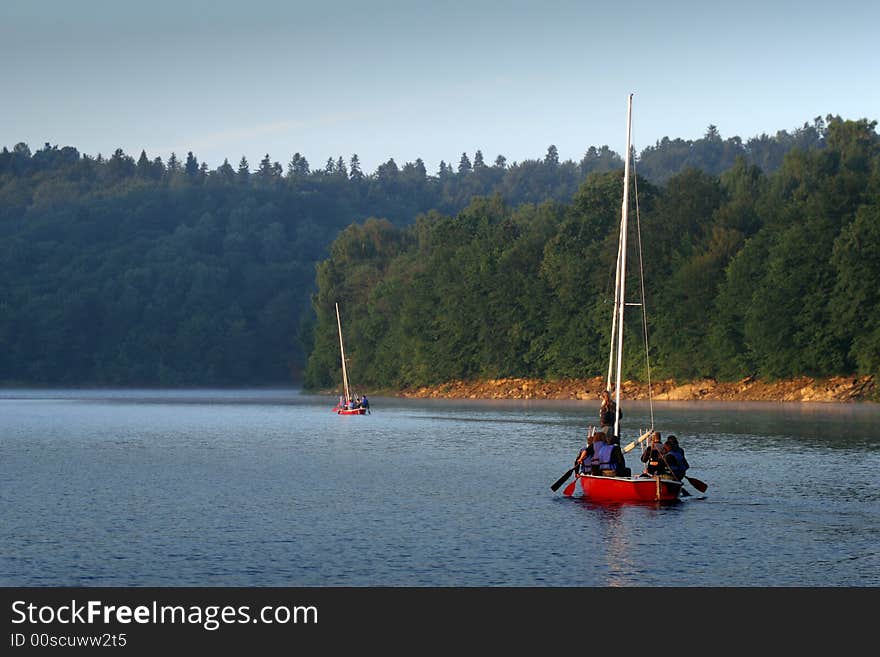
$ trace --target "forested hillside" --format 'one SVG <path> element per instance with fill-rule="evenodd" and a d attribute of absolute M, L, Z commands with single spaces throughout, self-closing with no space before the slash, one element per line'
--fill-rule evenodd
<path fill-rule="evenodd" d="M 555 145 L 542 158 L 510 163 L 500 154 L 490 164 L 478 150 L 429 174 L 420 159 L 400 166 L 390 159 L 371 173 L 362 172 L 357 156 L 330 158 L 318 169 L 297 153 L 284 165 L 267 155 L 253 170 L 245 159 L 211 169 L 194 155 L 138 158 L 118 150 L 109 157 L 84 155 L 74 147 L 46 144 L 37 151 L 22 142 L 0 152 L 0 385 L 229 385 L 297 382 L 315 337 L 319 343 L 310 367 L 310 382 L 334 380 L 332 359 L 325 345 L 326 307 L 319 304 L 319 326 L 312 332 L 315 265 L 330 254 L 329 245 L 345 229 L 332 248 L 332 265 L 322 265 L 320 300 L 337 293 L 326 272 L 332 266 L 357 294 L 346 298 L 346 312 L 352 311 L 352 353 L 373 363 L 363 374 L 378 382 L 436 378 L 449 363 L 427 369 L 419 364 L 436 346 L 406 362 L 408 349 L 421 349 L 421 343 L 394 342 L 393 331 L 421 333 L 435 320 L 457 337 L 464 371 L 479 373 L 509 368 L 547 373 L 579 370 L 585 361 L 567 345 L 594 334 L 572 323 L 571 304 L 588 298 L 608 255 L 601 243 L 615 220 L 621 157 L 606 146 L 589 148 L 580 162 L 560 161 Z M 773 208 L 764 208 L 752 194 L 769 184 L 791 149 L 807 164 L 858 126 L 871 146 L 876 140 L 872 124 L 845 122 L 830 116 L 794 131 L 750 139 L 722 138 L 713 125 L 700 140 L 665 139 L 639 153 L 638 171 L 659 209 L 655 221 L 671 212 L 686 232 L 668 235 L 654 266 L 676 284 L 662 293 L 687 295 L 688 268 L 708 268 L 723 293 L 738 303 L 744 293 L 721 274 L 731 250 L 745 273 L 751 260 L 765 258 L 774 240 L 768 235 L 746 250 L 739 241 L 772 223 Z M 510 297 L 547 309 L 549 325 L 537 336 L 526 311 L 514 326 L 478 326 L 466 303 L 472 285 L 486 286 L 487 300 L 504 307 Z M 464 253 L 438 271 L 407 270 L 406 260 L 437 254 L 423 249 L 487 248 L 494 268 L 517 275 L 511 280 L 468 270 Z M 733 372 L 743 368 L 738 360 L 755 357 L 735 350 L 744 338 L 732 331 L 709 335 Z M 443 289 L 447 303 L 462 302 L 455 315 L 436 320 L 418 295 L 435 293 Z M 872 265 L 848 260 L 849 250 L 843 247 L 816 277 L 828 285 L 830 271 Z M 854 207 L 863 205 L 862 170 L 836 192 Z M 822 169 L 798 182 L 796 197 L 812 196 L 830 173 Z M 836 233 L 855 210 L 847 206 L 826 232 L 818 225 L 798 237 L 812 245 L 817 233 Z M 399 321 L 383 339 L 358 324 L 361 311 L 377 323 Z M 715 247 L 703 212 L 712 213 L 711 223 L 739 232 Z M 413 304 L 410 317 L 382 317 L 391 302 Z M 872 299 L 864 307 L 825 309 L 862 322 Z M 865 231 L 875 230 L 868 215 L 848 238 L 857 242 Z M 870 294 L 853 282 L 833 280 L 847 294 Z M 701 339 L 705 328 L 696 325 L 680 338 L 688 343 Z M 428 286 L 429 290 L 410 289 L 406 270 Z M 692 183 L 708 194 L 691 208 Z M 359 233 L 371 236 L 375 246 L 350 242 Z M 589 248 L 596 261 L 584 268 L 582 247 Z M 716 298 L 715 282 L 696 294 Z M 838 362 L 841 368 L 859 362 L 850 354 Z M 500 355 L 503 346 L 517 347 L 522 353 Z M 689 296 L 679 305 L 684 310 L 698 301 Z M 531 268 L 543 251 L 536 281 Z M 812 326 L 813 317 L 802 317 L 798 326 Z M 678 346 L 667 346 L 669 366 Z M 374 270 L 361 271 L 366 261 L 375 262 Z"/>
<path fill-rule="evenodd" d="M 805 375 L 880 374 L 880 147 L 875 122 L 831 120 L 821 149 L 789 151 L 779 169 L 769 174 L 741 157 L 719 176 L 692 168 L 674 174 L 661 185 L 637 178 L 639 206 L 633 208 L 643 243 L 652 372 L 656 377 L 736 379 L 752 375 L 772 379 Z M 339 302 L 346 321 L 346 353 L 355 385 L 404 388 L 456 380 L 511 377 L 557 378 L 602 376 L 607 369 L 614 268 L 622 191 L 622 170 L 589 174 L 570 202 L 549 201 L 513 207 L 500 196 L 477 199 L 455 216 L 431 212 L 404 229 L 375 218 L 347 228 L 332 244 L 330 256 L 318 267 L 315 342 L 306 373 L 306 385 L 317 388 L 338 384 L 340 369 L 333 303 Z M 634 308 L 628 315 L 631 359 L 625 376 L 645 380 L 640 312 Z M 628 282 L 628 301 L 637 301 L 638 282 Z"/>

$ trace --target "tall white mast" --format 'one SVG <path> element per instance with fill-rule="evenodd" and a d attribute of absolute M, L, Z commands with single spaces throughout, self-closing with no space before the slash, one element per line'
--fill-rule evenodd
<path fill-rule="evenodd" d="M 612 317 L 612 324 L 610 344 L 608 372 L 606 383 L 606 390 L 610 391 L 614 369 L 615 357 L 615 341 L 617 334 L 617 318 L 620 301 L 619 297 L 621 272 L 620 267 L 621 263 L 620 254 L 620 237 L 619 235 L 618 246 L 618 253 L 616 263 L 616 268 L 614 294 Z"/>
<path fill-rule="evenodd" d="M 342 365 L 342 369 L 344 392 L 345 397 L 344 399 L 345 403 L 348 403 L 350 396 L 346 369 L 346 365 L 343 344 L 340 315 L 337 303 L 335 303 L 339 335 L 340 348 Z"/>
<path fill-rule="evenodd" d="M 618 311 L 619 315 L 617 323 L 617 361 L 615 401 L 618 412 L 615 413 L 614 426 L 615 435 L 619 436 L 619 417 L 622 363 L 625 296 L 625 285 L 628 202 L 631 138 L 631 128 L 632 94 L 628 96 L 627 119 L 627 129 L 625 159 L 623 196 L 621 217 L 620 242 L 618 256 L 618 272 L 619 281 L 617 297 L 619 307 Z"/>

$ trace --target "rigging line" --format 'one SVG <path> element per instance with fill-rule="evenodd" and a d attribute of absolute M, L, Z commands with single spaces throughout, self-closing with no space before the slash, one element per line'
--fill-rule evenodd
<path fill-rule="evenodd" d="M 643 317 L 643 325 L 645 345 L 645 353 L 647 377 L 648 395 L 652 430 L 654 426 L 654 414 L 650 367 L 648 335 L 646 298 L 645 291 L 642 247 L 637 176 L 635 158 L 633 158 L 633 169 L 634 189 L 636 216 L 637 236 L 639 251 L 639 266 L 641 285 L 641 289 Z"/>

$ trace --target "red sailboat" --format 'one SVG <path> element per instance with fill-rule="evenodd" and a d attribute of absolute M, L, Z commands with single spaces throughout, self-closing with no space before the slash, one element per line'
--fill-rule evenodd
<path fill-rule="evenodd" d="M 338 303 L 335 304 L 337 318 L 342 366 L 343 388 L 344 396 L 333 410 L 335 412 L 340 415 L 364 415 L 368 413 L 368 408 L 355 401 L 350 390 L 347 373 L 342 334 L 340 317 Z"/>
<path fill-rule="evenodd" d="M 577 480 L 581 487 L 584 497 L 597 502 L 648 502 L 677 500 L 681 493 L 683 482 L 654 476 L 649 478 L 645 477 L 609 477 L 589 475 L 580 475 Z"/>
<path fill-rule="evenodd" d="M 563 490 L 564 494 L 571 497 L 579 487 L 584 498 L 598 502 L 618 503 L 659 502 L 673 501 L 688 493 L 683 490 L 683 481 L 673 475 L 608 476 L 590 473 L 589 465 L 584 473 L 572 468 L 550 487 L 555 491 L 574 473 L 576 479 Z M 640 305 L 644 314 L 645 310 L 643 277 L 639 277 L 641 284 L 641 303 L 625 303 L 627 241 L 631 139 L 632 94 L 628 97 L 626 152 L 622 208 L 618 247 L 611 343 L 606 389 L 609 393 L 614 390 L 616 409 L 620 409 L 621 380 L 624 321 L 624 310 L 627 305 Z M 651 402 L 651 428 L 620 450 L 625 454 L 648 439 L 653 433 L 653 403 Z M 613 411 L 613 436 L 620 436 L 620 413 Z M 645 331 L 646 360 L 648 375 L 648 387 L 650 400 L 650 370 L 647 358 L 647 324 L 645 319 L 643 323 Z M 705 484 L 688 477 L 684 477 L 701 491 L 705 491 Z M 637 246 L 641 270 L 641 240 L 639 235 Z"/>

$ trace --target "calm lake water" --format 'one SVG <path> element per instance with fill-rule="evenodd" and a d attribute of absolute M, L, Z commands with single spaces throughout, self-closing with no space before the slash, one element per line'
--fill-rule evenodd
<path fill-rule="evenodd" d="M 338 416 L 331 412 L 336 398 L 301 394 L 294 390 L 224 391 L 42 391 L 0 390 L 0 585 L 5 586 L 860 586 L 880 586 L 880 406 L 871 404 L 654 403 L 657 430 L 677 434 L 691 464 L 688 474 L 710 484 L 707 491 L 668 505 L 599 506 L 548 488 L 570 466 L 598 409 L 592 402 L 438 401 L 374 398 L 371 416 Z M 650 423 L 647 403 L 625 404 L 624 444 Z M 638 450 L 628 453 L 627 464 L 639 471 Z"/>

